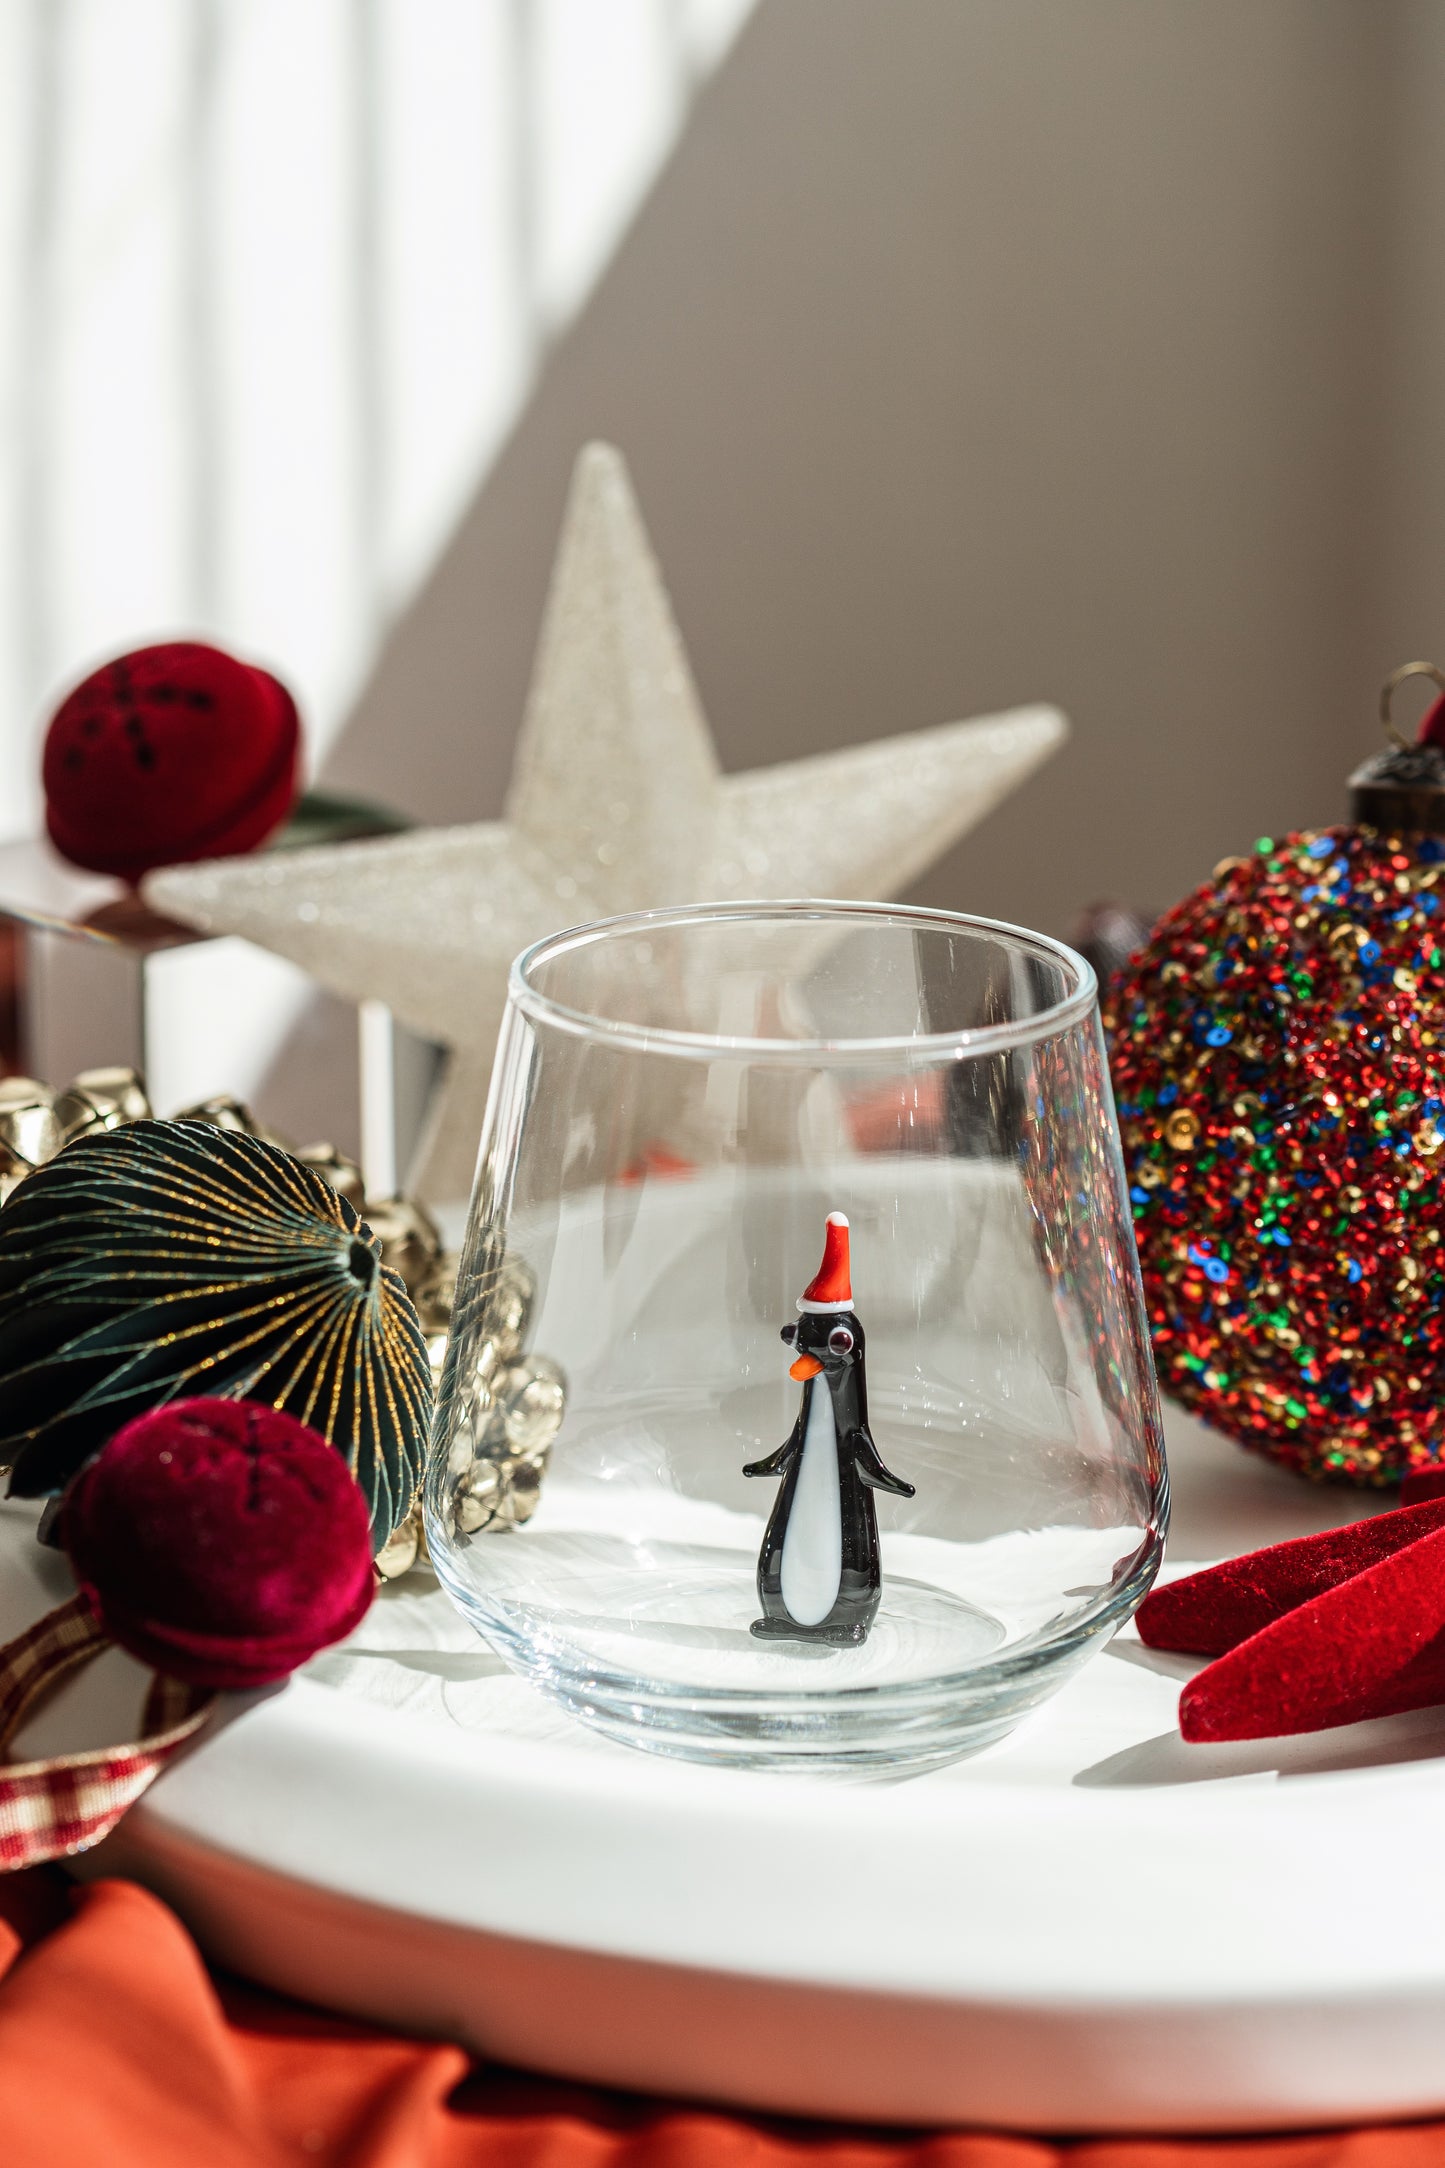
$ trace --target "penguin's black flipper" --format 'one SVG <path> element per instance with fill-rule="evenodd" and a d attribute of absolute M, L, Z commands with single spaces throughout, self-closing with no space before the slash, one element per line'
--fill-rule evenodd
<path fill-rule="evenodd" d="M 855 1465 L 860 1479 L 868 1488 L 884 1490 L 904 1497 L 914 1497 L 915 1486 L 892 1474 L 883 1463 L 869 1434 L 864 1428 L 852 1432 L 851 1443 Z"/>
<path fill-rule="evenodd" d="M 802 1440 L 803 1425 L 801 1419 L 793 1431 L 776 1451 L 763 1459 L 744 1466 L 742 1472 L 746 1477 L 779 1475 L 785 1472 L 791 1458 L 799 1450 Z"/>

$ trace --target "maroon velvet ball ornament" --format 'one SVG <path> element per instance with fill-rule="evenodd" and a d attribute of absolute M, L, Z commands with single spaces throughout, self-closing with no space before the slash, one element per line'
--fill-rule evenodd
<path fill-rule="evenodd" d="M 47 829 L 54 846 L 75 865 L 135 881 L 153 867 L 249 851 L 285 819 L 296 795 L 300 728 L 295 701 L 276 677 L 204 643 L 172 642 L 140 649 L 104 665 L 68 694 L 50 724 L 42 757 Z"/>
<path fill-rule="evenodd" d="M 257 1403 L 201 1398 L 173 1402 L 126 1425 L 76 1477 L 63 1500 L 59 1533 L 86 1601 L 111 1639 L 157 1671 L 197 1686 L 215 1689 L 256 1688 L 279 1680 L 355 1626 L 369 1607 L 374 1583 L 369 1515 L 362 1493 L 334 1448 L 295 1417 Z"/>

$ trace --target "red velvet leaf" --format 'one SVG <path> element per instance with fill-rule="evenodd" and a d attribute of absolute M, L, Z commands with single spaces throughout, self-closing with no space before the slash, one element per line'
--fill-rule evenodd
<path fill-rule="evenodd" d="M 1139 1608 L 1135 1622 L 1142 1641 L 1156 1648 L 1215 1655 L 1230 1650 L 1281 1617 L 1445 1526 L 1445 1497 L 1437 1501 L 1405 1506 L 1339 1529 L 1269 1547 L 1156 1588 Z"/>
<path fill-rule="evenodd" d="M 1401 1484 L 1400 1495 L 1400 1506 L 1410 1506 L 1445 1497 L 1445 1468 L 1432 1467 L 1407 1475 Z M 1445 694 L 1441 702 L 1445 705 Z"/>
<path fill-rule="evenodd" d="M 1182 1737 L 1195 1742 L 1263 1738 L 1318 1730 L 1445 1701 L 1445 1532 L 1438 1507 L 1435 1529 L 1278 1618 L 1197 1674 L 1181 1693 L 1179 1718 Z M 1415 1508 L 1380 1517 L 1385 1523 L 1420 1515 L 1429 1509 Z"/>

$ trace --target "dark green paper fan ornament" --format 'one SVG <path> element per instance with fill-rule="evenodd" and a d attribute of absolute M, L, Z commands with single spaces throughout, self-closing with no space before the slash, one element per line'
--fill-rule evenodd
<path fill-rule="evenodd" d="M 380 1243 L 354 1211 L 316 1172 L 258 1138 L 196 1121 L 145 1120 L 78 1140 L 25 1181 L 0 1213 L 0 1467 L 10 1466 L 12 1494 L 34 1497 L 56 1492 L 130 1418 L 171 1399 L 199 1394 L 253 1400 L 284 1409 L 318 1431 L 341 1452 L 367 1499 L 377 1549 L 409 1510 L 418 1486 L 431 1403 L 430 1365 L 417 1317 L 400 1277 L 381 1263 Z"/>

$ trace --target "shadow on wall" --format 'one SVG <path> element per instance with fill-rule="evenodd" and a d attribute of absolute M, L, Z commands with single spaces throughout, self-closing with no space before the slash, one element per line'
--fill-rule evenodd
<path fill-rule="evenodd" d="M 1415 0 L 1360 10 L 1350 0 L 1217 0 L 1209 9 L 1164 9 L 1155 0 L 765 0 L 419 599 L 398 626 L 328 769 L 328 780 L 395 799 L 430 822 L 497 812 L 518 722 L 570 463 L 593 435 L 619 443 L 631 464 L 726 768 L 744 767 L 1041 697 L 1076 720 L 1074 743 L 920 885 L 935 900 L 1064 930 L 1081 904 L 1103 891 L 1159 904 L 1263 830 L 1338 817 L 1345 771 L 1371 739 L 1373 689 L 1393 659 L 1382 637 L 1445 646 L 1445 606 L 1397 634 L 1382 603 L 1381 537 L 1408 553 L 1388 500 L 1401 468 L 1379 419 L 1391 409 L 1393 369 L 1383 288 L 1400 181 L 1380 138 L 1395 70 L 1445 76 L 1445 36 Z M 1416 421 L 1439 377 L 1413 377 Z"/>

